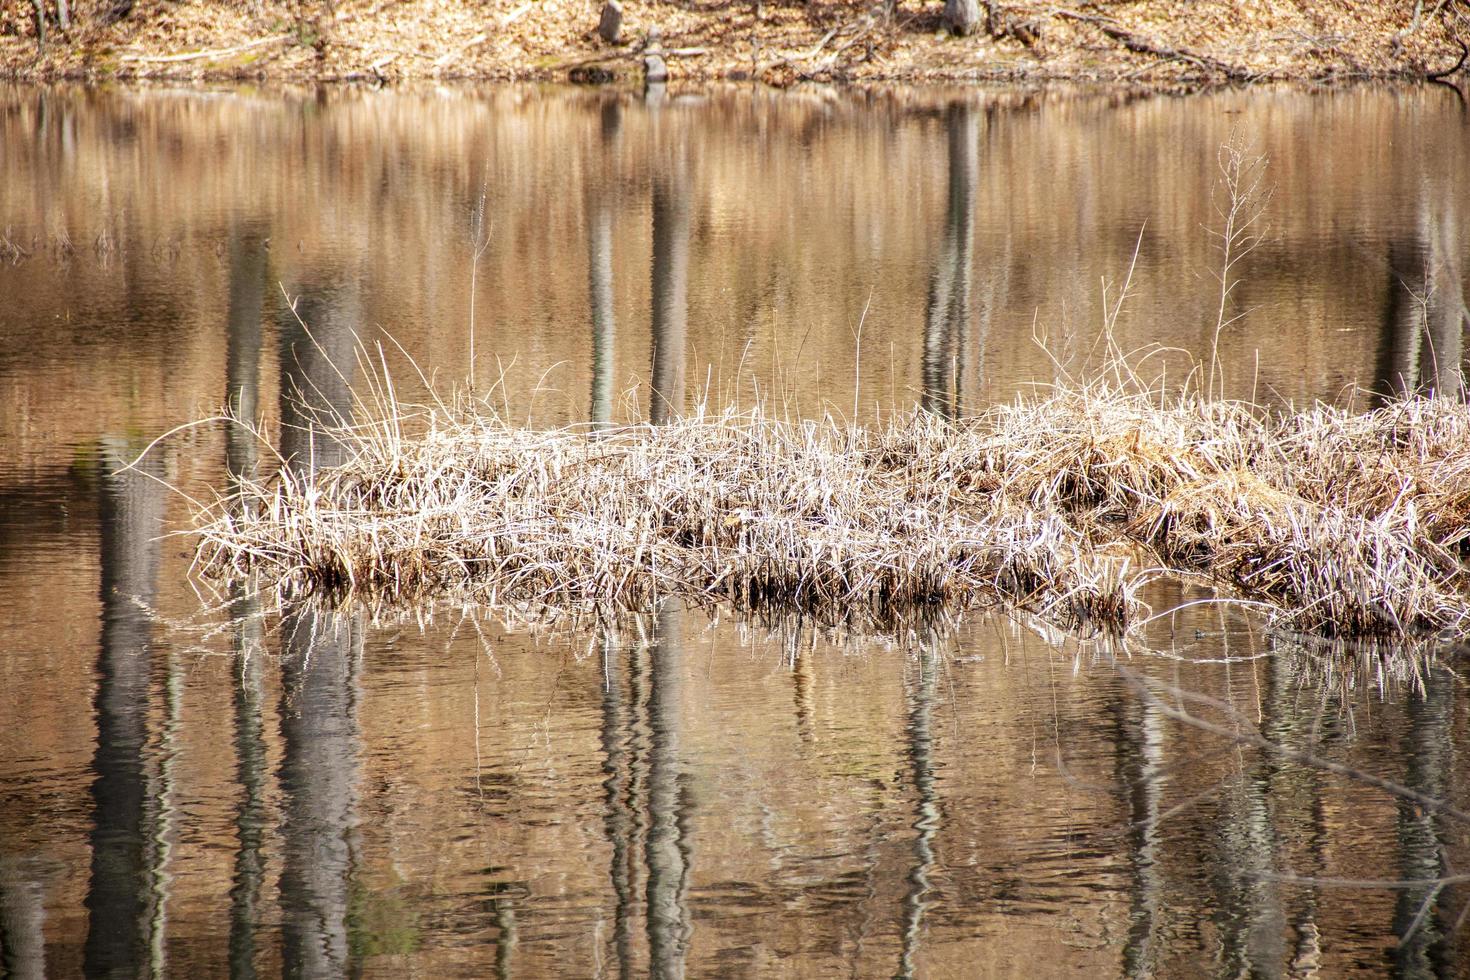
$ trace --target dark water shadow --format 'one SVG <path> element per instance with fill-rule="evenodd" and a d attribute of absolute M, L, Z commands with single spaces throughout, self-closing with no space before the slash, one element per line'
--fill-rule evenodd
<path fill-rule="evenodd" d="M 1424 180 L 1416 204 L 1416 221 L 1411 233 L 1390 239 L 1386 247 L 1387 278 L 1383 304 L 1381 340 L 1377 354 L 1378 392 L 1383 399 L 1415 394 L 1463 398 L 1466 363 L 1465 334 L 1470 328 L 1470 310 L 1467 306 L 1465 250 L 1453 183 Z"/>
<path fill-rule="evenodd" d="M 228 953 L 228 967 L 231 978 L 255 978 L 262 914 L 262 892 L 266 878 L 266 843 L 269 836 L 267 800 L 273 785 L 268 769 L 264 695 L 266 653 L 262 610 L 258 599 L 246 583 L 236 581 L 230 585 L 233 726 L 233 745 L 241 797 L 234 821 L 238 846 L 231 878 Z M 226 406 L 241 423 L 255 424 L 260 412 L 260 360 L 268 262 L 267 238 L 260 229 L 248 226 L 232 228 L 228 247 L 229 299 L 226 321 Z M 256 435 L 243 424 L 229 424 L 226 431 L 225 467 L 232 486 L 258 477 L 260 448 Z"/>
<path fill-rule="evenodd" d="M 98 736 L 94 758 L 92 858 L 86 905 L 90 916 L 83 957 L 87 976 L 134 976 L 144 970 L 163 970 L 168 822 L 167 789 L 149 722 L 155 662 L 151 610 L 157 595 L 166 488 L 159 481 L 162 463 L 153 453 L 130 469 L 124 467 L 132 457 L 124 440 L 101 451 L 100 550 L 102 623 L 95 704 Z"/>
<path fill-rule="evenodd" d="M 314 607 L 298 607 L 283 616 L 281 733 L 284 750 L 279 775 L 283 799 L 283 864 L 280 881 L 284 968 L 286 976 L 315 978 L 344 976 L 350 971 L 349 912 L 355 866 L 359 737 L 357 707 L 363 630 L 360 621 L 339 618 Z"/>

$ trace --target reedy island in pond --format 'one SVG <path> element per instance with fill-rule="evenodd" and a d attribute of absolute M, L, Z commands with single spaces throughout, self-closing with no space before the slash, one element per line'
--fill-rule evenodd
<path fill-rule="evenodd" d="M 1228 401 L 1131 393 L 1095 384 L 1039 394 L 956 423 L 917 410 L 867 429 L 831 419 L 784 422 L 757 410 L 699 411 L 669 424 L 537 431 L 509 424 L 478 402 L 436 407 L 412 417 L 392 412 L 339 430 L 347 461 L 307 477 L 288 467 L 270 481 L 248 482 L 201 514 L 198 567 L 211 578 L 260 574 L 290 593 L 348 591 L 407 602 L 452 593 L 492 601 L 614 613 L 642 608 L 664 596 L 752 611 L 795 612 L 827 624 L 885 630 L 926 609 L 1018 608 L 1072 628 L 1124 631 L 1148 619 L 1139 591 L 1150 580 L 1177 574 L 1212 583 L 1233 599 L 1263 607 L 1278 626 L 1340 636 L 1463 634 L 1470 628 L 1470 409 L 1455 400 L 1408 397 L 1364 413 L 1326 406 L 1279 414 Z"/>

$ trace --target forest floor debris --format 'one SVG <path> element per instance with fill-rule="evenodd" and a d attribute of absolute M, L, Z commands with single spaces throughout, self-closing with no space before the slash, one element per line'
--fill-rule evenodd
<path fill-rule="evenodd" d="M 602 0 L 400 0 L 258 0 L 244 5 L 214 0 L 73 0 L 64 31 L 56 4 L 49 3 L 46 43 L 41 51 L 31 4 L 0 6 L 0 78 L 155 78 L 391 82 L 416 79 L 637 81 L 650 29 L 659 28 L 672 81 L 752 79 L 781 86 L 804 80 L 847 82 L 1065 79 L 1156 84 L 1297 79 L 1425 78 L 1455 67 L 1470 31 L 1470 7 L 1465 0 L 1425 3 L 1358 0 L 1308 4 L 1275 0 L 1138 0 L 1128 3 L 986 2 L 973 34 L 958 36 L 949 29 L 940 2 L 871 3 L 861 0 L 695 5 L 658 1 L 625 5 L 616 44 L 599 36 Z"/>

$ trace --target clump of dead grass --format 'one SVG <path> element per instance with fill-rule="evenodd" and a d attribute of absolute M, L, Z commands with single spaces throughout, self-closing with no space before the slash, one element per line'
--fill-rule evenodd
<path fill-rule="evenodd" d="M 734 410 L 655 426 L 539 432 L 507 425 L 491 414 L 435 412 L 420 439 L 383 438 L 381 427 L 357 427 L 340 434 L 351 450 L 348 461 L 309 480 L 288 473 L 270 483 L 246 483 L 205 516 L 199 557 L 207 575 L 265 573 L 292 591 L 359 590 L 408 601 L 465 589 L 495 604 L 634 610 L 671 597 L 699 604 L 728 604 L 749 612 L 794 610 L 825 624 L 888 630 L 914 610 L 1006 603 L 1073 627 L 1126 621 L 1136 603 L 1131 581 L 1113 568 L 1121 559 L 1096 549 L 1062 516 L 992 493 L 957 496 L 873 455 L 880 436 L 827 421 L 786 422 Z M 937 423 L 915 416 L 900 425 L 924 430 Z"/>
<path fill-rule="evenodd" d="M 1277 607 L 1276 622 L 1307 631 L 1347 636 L 1402 635 L 1464 630 L 1470 623 L 1465 560 L 1470 529 L 1466 473 L 1470 463 L 1470 408 L 1452 399 L 1408 398 L 1365 413 L 1320 405 L 1303 412 L 1268 413 L 1236 402 L 1183 397 L 1167 405 L 1156 395 L 1127 395 L 1093 387 L 997 409 L 944 451 L 946 472 L 967 472 L 971 480 L 1003 481 L 1006 493 L 1064 514 L 1073 525 L 1100 538 L 1136 542 L 1168 569 L 1203 574 L 1236 593 Z"/>
<path fill-rule="evenodd" d="M 346 462 L 307 478 L 289 468 L 267 482 L 245 482 L 202 515 L 199 566 L 209 576 L 266 575 L 287 592 L 360 593 L 406 602 L 451 593 L 497 603 L 614 612 L 641 609 L 667 597 L 761 614 L 796 614 L 845 628 L 891 630 L 916 613 L 996 605 L 1029 611 L 1068 628 L 1122 631 L 1143 618 L 1138 591 L 1149 579 L 1174 572 L 1207 577 L 1226 593 L 1270 606 L 1279 625 L 1333 636 L 1392 636 L 1462 633 L 1470 626 L 1470 409 L 1451 400 L 1408 398 L 1366 413 L 1321 406 L 1302 412 L 1271 413 L 1223 400 L 1139 394 L 1094 385 L 1040 394 L 957 423 L 916 411 L 869 429 L 832 420 L 784 421 L 756 411 L 700 412 L 667 425 L 537 431 L 509 424 L 477 403 L 427 412 L 416 436 L 396 420 L 360 422 L 334 435 L 347 448 Z"/>

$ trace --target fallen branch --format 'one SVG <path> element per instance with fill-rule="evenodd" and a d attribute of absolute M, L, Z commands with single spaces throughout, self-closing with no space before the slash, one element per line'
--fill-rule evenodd
<path fill-rule="evenodd" d="M 857 22 L 859 29 L 850 37 L 841 44 L 837 45 L 823 60 L 823 66 L 829 68 L 836 64 L 841 55 L 868 36 L 877 22 L 875 18 L 869 15 Z"/>
<path fill-rule="evenodd" d="M 1470 49 L 1464 42 L 1457 39 L 1456 42 L 1460 48 L 1461 54 L 1459 59 L 1454 66 L 1445 71 L 1428 73 L 1427 78 L 1432 81 L 1441 81 L 1458 72 L 1465 65 L 1468 56 L 1470 58 Z"/>
<path fill-rule="evenodd" d="M 572 71 L 582 68 L 621 60 L 640 59 L 645 52 L 641 49 L 628 50 L 613 52 L 579 60 L 559 63 L 551 67 L 555 71 Z M 657 53 L 666 58 L 677 57 L 699 57 L 709 54 L 709 49 L 704 47 L 685 47 L 687 48 L 664 49 Z"/>
<path fill-rule="evenodd" d="M 336 75 L 325 76 L 324 80 L 343 82 L 373 82 L 381 85 L 388 83 L 389 79 L 381 70 L 398 56 L 396 52 L 384 56 L 369 64 L 365 70 L 358 70 Z"/>
<path fill-rule="evenodd" d="M 1117 669 L 1121 676 L 1164 717 L 1238 744 L 1252 746 L 1283 759 L 1362 783 L 1417 805 L 1425 810 L 1438 813 L 1462 823 L 1470 823 L 1470 814 L 1444 799 L 1437 798 L 1353 766 L 1323 758 L 1311 752 L 1291 748 L 1270 739 L 1243 724 L 1237 713 L 1229 706 L 1215 699 L 1146 676 L 1120 665 Z M 1201 702 L 1225 712 L 1241 728 L 1234 728 L 1205 720 L 1185 709 L 1181 703 L 1185 700 Z M 1175 698 L 1180 703 L 1172 704 L 1160 696 L 1160 692 Z"/>
<path fill-rule="evenodd" d="M 833 27 L 808 51 L 791 55 L 779 60 L 767 67 L 772 68 L 781 67 L 792 62 L 809 60 L 816 57 L 830 40 L 838 33 L 841 27 Z"/>
<path fill-rule="evenodd" d="M 869 14 L 849 22 L 833 27 L 824 34 L 811 49 L 781 58 L 768 65 L 758 67 L 757 74 L 789 65 L 797 62 L 810 61 L 818 56 L 834 37 L 853 31 L 853 36 L 843 44 L 839 45 L 823 59 L 823 68 L 830 68 L 839 56 L 870 31 L 875 22 L 873 15 Z"/>
<path fill-rule="evenodd" d="M 1053 11 L 1054 16 L 1085 23 L 1095 27 L 1130 51 L 1167 60 L 1183 61 L 1194 65 L 1202 70 L 1224 76 L 1230 80 L 1245 81 L 1254 79 L 1255 73 L 1247 69 L 1192 50 L 1167 46 L 1146 36 L 1129 30 L 1110 18 L 1082 13 L 1074 10 L 1061 9 Z"/>
<path fill-rule="evenodd" d="M 476 35 L 463 45 L 456 49 L 447 53 L 435 60 L 432 66 L 436 69 L 442 68 L 460 57 L 472 48 L 484 43 L 488 40 L 488 34 L 481 33 Z"/>
<path fill-rule="evenodd" d="M 264 46 L 288 42 L 294 39 L 294 34 L 282 34 L 258 39 L 228 48 L 210 49 L 171 55 L 155 55 L 125 54 L 121 56 L 120 61 L 139 63 L 175 63 L 196 60 L 227 57 Z"/>

